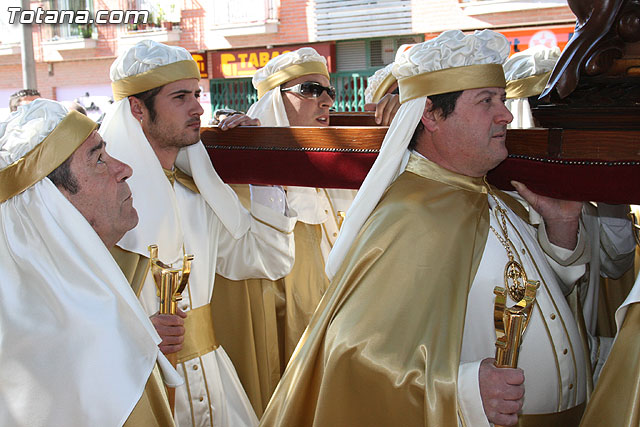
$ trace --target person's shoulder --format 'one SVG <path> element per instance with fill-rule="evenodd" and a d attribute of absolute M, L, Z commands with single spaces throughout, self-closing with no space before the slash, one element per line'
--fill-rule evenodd
<path fill-rule="evenodd" d="M 445 204 L 432 202 L 447 199 L 463 199 L 468 196 L 467 192 L 458 189 L 452 186 L 445 185 L 439 182 L 410 173 L 404 173 L 399 176 L 389 187 L 384 194 L 381 199 L 376 210 L 393 211 L 400 211 L 409 216 L 414 215 L 439 214 L 442 209 L 446 208 Z"/>
<path fill-rule="evenodd" d="M 431 194 L 420 184 L 425 184 L 414 180 L 406 180 L 398 178 L 385 192 L 363 228 L 374 228 L 379 233 L 401 236 L 415 231 L 426 226 L 424 219 L 437 213 L 430 204 Z"/>

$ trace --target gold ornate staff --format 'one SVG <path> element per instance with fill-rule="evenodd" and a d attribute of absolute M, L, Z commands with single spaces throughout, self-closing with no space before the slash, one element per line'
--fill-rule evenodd
<path fill-rule="evenodd" d="M 538 281 L 527 280 L 524 295 L 521 300 L 511 307 L 506 307 L 506 303 L 508 291 L 506 288 L 498 287 L 494 287 L 494 294 L 496 295 L 494 307 L 494 321 L 497 339 L 495 344 L 496 348 L 495 367 L 501 367 L 516 368 L 519 354 L 519 349 L 525 332 L 531 316 L 532 308 L 534 304 L 537 290 L 539 285 Z"/>
<path fill-rule="evenodd" d="M 521 259 L 515 247 L 509 238 L 506 219 L 507 215 L 506 211 L 501 207 L 497 197 L 489 189 L 489 193 L 495 202 L 495 208 L 492 209 L 499 226 L 500 234 L 491 224 L 489 227 L 506 251 L 508 259 L 504 269 L 504 287 L 495 287 L 494 322 L 497 339 L 495 343 L 496 347 L 495 366 L 501 368 L 517 368 L 519 352 L 523 337 L 531 317 L 539 282 L 528 279 Z M 506 307 L 508 294 L 516 304 L 511 307 Z"/>
<path fill-rule="evenodd" d="M 185 255 L 183 259 L 183 263 L 181 268 L 174 269 L 158 260 L 158 249 L 157 245 L 151 245 L 148 247 L 150 254 L 150 266 L 153 277 L 157 287 L 157 292 L 160 299 L 159 314 L 176 314 L 177 306 L 178 302 L 182 299 L 182 293 L 188 283 L 193 255 Z M 173 415 L 175 404 L 175 389 L 167 387 L 167 393 L 170 407 Z M 174 367 L 177 365 L 177 353 L 172 353 L 167 355 L 168 359 Z"/>
<path fill-rule="evenodd" d="M 501 368 L 516 368 L 518 360 L 520 346 L 522 342 L 522 338 L 530 320 L 537 290 L 539 285 L 538 281 L 527 280 L 525 275 L 524 295 L 513 307 L 506 307 L 507 296 L 509 292 L 508 287 L 503 288 L 498 286 L 494 288 L 495 299 L 494 308 L 494 321 L 497 339 L 495 343 L 496 347 L 495 366 Z M 496 424 L 495 427 L 503 427 Z"/>

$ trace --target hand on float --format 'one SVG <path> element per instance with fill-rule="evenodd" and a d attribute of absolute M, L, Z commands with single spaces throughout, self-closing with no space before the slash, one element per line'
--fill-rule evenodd
<path fill-rule="evenodd" d="M 365 104 L 364 109 L 366 111 L 375 111 L 375 120 L 378 125 L 385 126 L 389 126 L 391 123 L 400 106 L 399 96 L 394 94 L 386 94 L 377 104 L 373 103 Z"/>
<path fill-rule="evenodd" d="M 550 197 L 542 196 L 531 191 L 522 183 L 515 181 L 511 181 L 511 183 L 532 208 L 540 214 L 544 220 L 549 241 L 554 244 L 561 247 L 572 250 L 576 247 L 578 240 L 579 223 L 583 202 L 555 199 Z"/>
<path fill-rule="evenodd" d="M 233 115 L 229 116 L 222 120 L 218 126 L 222 131 L 234 128 L 238 126 L 261 126 L 259 119 L 254 119 L 242 113 L 238 113 Z"/>

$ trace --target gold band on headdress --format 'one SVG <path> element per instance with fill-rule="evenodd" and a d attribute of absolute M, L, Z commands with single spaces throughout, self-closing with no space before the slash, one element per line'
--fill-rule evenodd
<path fill-rule="evenodd" d="M 508 99 L 526 98 L 532 96 L 536 96 L 541 94 L 545 88 L 549 78 L 551 71 L 540 75 L 536 75 L 507 82 L 506 89 L 506 94 Z"/>
<path fill-rule="evenodd" d="M 128 77 L 112 82 L 112 89 L 115 101 L 152 89 L 180 80 L 195 78 L 200 80 L 200 72 L 197 63 L 192 60 L 183 60 L 166 65 L 157 67 L 142 73 Z"/>
<path fill-rule="evenodd" d="M 307 75 L 314 74 L 321 74 L 329 78 L 329 74 L 326 65 L 321 62 L 304 62 L 306 63 L 294 64 L 274 73 L 264 80 L 257 84 L 258 98 L 260 98 L 269 91 L 293 79 Z"/>
<path fill-rule="evenodd" d="M 384 96 L 386 92 L 396 81 L 395 75 L 394 77 L 392 73 L 389 73 L 383 80 L 375 91 L 372 96 L 372 103 L 376 103 Z"/>
<path fill-rule="evenodd" d="M 502 65 L 498 64 L 478 64 L 474 65 L 457 67 L 428 72 L 398 80 L 401 103 L 421 97 L 447 93 L 470 89 L 489 87 L 506 87 L 506 82 Z"/>
<path fill-rule="evenodd" d="M 83 143 L 97 126 L 95 122 L 86 116 L 72 109 L 43 141 L 18 160 L 0 171 L 0 203 L 4 202 L 9 199 L 24 191 L 47 176 L 52 172 L 74 153 L 77 148 Z"/>

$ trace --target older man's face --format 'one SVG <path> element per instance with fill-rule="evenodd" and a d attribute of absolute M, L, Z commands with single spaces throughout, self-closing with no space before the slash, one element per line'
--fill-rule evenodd
<path fill-rule="evenodd" d="M 304 96 L 298 93 L 290 91 L 291 92 L 282 92 L 282 97 L 289 124 L 292 126 L 329 126 L 329 110 L 334 101 L 324 90 L 318 98 Z M 308 82 L 315 82 L 325 87 L 329 87 L 330 83 L 328 78 L 321 74 L 311 74 L 294 79 L 282 85 L 282 88 L 289 88 L 301 83 Z"/>
<path fill-rule="evenodd" d="M 127 231 L 136 226 L 138 222 L 138 215 L 133 205 L 133 201 L 130 189 L 126 181 L 132 175 L 132 169 L 127 165 L 109 156 L 105 150 L 105 143 L 97 132 L 93 131 L 80 147 L 75 151 L 70 163 L 70 170 L 78 185 L 78 190 L 74 195 L 63 189 L 61 191 L 89 222 L 108 248 L 115 245 Z"/>

